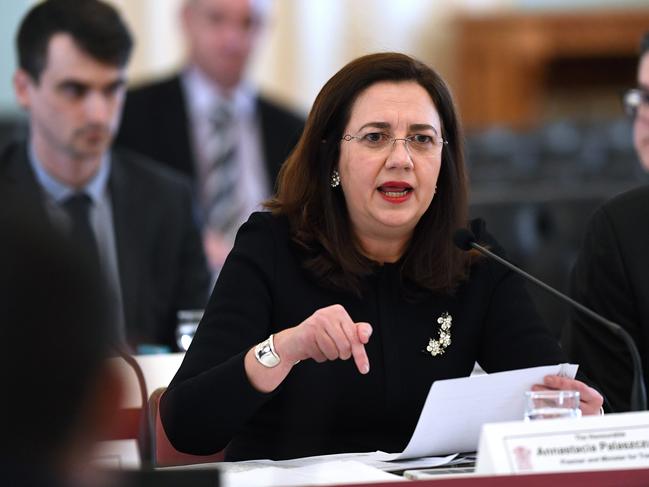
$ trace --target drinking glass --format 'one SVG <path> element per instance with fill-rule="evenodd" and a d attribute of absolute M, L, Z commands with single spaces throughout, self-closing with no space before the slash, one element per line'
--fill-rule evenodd
<path fill-rule="evenodd" d="M 187 351 L 190 345 L 203 314 L 204 310 L 179 310 L 177 313 L 176 341 L 178 348 L 182 351 Z"/>
<path fill-rule="evenodd" d="M 527 421 L 543 419 L 565 418 L 580 417 L 582 412 L 579 408 L 580 396 L 578 391 L 570 390 L 547 390 L 545 391 L 526 391 L 525 409 L 524 418 Z"/>

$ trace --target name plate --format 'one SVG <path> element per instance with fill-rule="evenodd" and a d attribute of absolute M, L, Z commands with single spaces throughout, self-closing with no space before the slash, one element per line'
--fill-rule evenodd
<path fill-rule="evenodd" d="M 645 468 L 649 463 L 649 412 L 635 412 L 576 418 L 543 420 L 525 422 L 521 421 L 501 423 L 492 423 L 483 425 L 479 445 L 476 473 L 493 474 L 503 474 L 592 470 L 606 470 L 626 468 Z"/>

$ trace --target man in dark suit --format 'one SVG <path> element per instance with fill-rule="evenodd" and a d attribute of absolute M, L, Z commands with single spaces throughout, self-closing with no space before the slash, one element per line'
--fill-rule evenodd
<path fill-rule="evenodd" d="M 170 78 L 132 90 L 128 93 L 117 143 L 158 160 L 193 177 L 197 198 L 200 204 L 205 247 L 212 269 L 218 271 L 231 247 L 238 226 L 271 194 L 278 170 L 302 132 L 304 120 L 260 95 L 243 80 L 248 61 L 265 19 L 270 2 L 257 0 L 185 0 L 182 11 L 182 20 L 188 46 L 188 64 L 182 72 Z"/>
<path fill-rule="evenodd" d="M 645 383 L 648 389 L 649 363 L 649 185 L 615 196 L 596 211 L 588 224 L 581 250 L 571 276 L 571 294 L 578 301 L 623 327 L 633 338 L 639 350 L 643 364 Z M 633 372 L 630 354 L 621 339 L 583 315 L 574 312 L 564 335 L 564 344 L 572 361 L 580 364 L 586 373 L 601 386 L 610 410 L 620 412 L 629 410 L 631 385 Z M 649 171 L 649 33 L 642 39 L 637 87 L 626 92 L 623 101 L 627 112 L 634 120 L 634 145 L 644 168 Z"/>
<path fill-rule="evenodd" d="M 111 6 L 98 0 L 48 0 L 35 6 L 22 21 L 17 38 L 19 65 L 14 77 L 14 88 L 19 102 L 29 113 L 29 135 L 27 143 L 12 143 L 0 157 L 0 190 L 27 195 L 38 204 L 43 216 L 54 226 L 70 234 L 89 249 L 105 281 L 113 326 L 113 339 L 134 345 L 160 344 L 173 349 L 177 310 L 202 308 L 206 302 L 209 279 L 198 231 L 193 220 L 190 184 L 182 176 L 132 154 L 109 150 L 117 126 L 125 92 L 125 69 L 132 46 L 130 33 L 118 14 Z"/>

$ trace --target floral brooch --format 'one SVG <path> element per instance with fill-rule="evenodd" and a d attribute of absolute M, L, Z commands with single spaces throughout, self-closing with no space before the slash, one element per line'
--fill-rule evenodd
<path fill-rule="evenodd" d="M 430 353 L 433 357 L 444 354 L 445 350 L 451 343 L 451 332 L 450 330 L 452 322 L 452 317 L 448 312 L 444 312 L 441 316 L 437 318 L 437 322 L 440 326 L 437 339 L 430 338 L 428 345 L 426 348 L 426 352 Z"/>

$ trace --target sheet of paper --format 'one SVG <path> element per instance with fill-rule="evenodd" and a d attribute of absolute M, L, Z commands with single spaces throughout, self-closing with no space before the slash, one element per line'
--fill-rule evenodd
<path fill-rule="evenodd" d="M 542 383 L 545 375 L 558 375 L 575 378 L 578 366 L 571 364 L 553 365 L 439 381 L 435 382 L 430 390 L 413 435 L 403 452 L 390 454 L 383 452 L 350 453 L 316 456 L 277 461 L 263 459 L 238 462 L 223 462 L 193 466 L 173 467 L 183 469 L 217 467 L 228 475 L 269 468 L 289 470 L 300 469 L 333 462 L 354 462 L 386 472 L 410 469 L 442 466 L 454 460 L 458 453 L 448 455 L 449 452 L 469 452 L 477 450 L 482 423 L 518 420 L 522 419 L 524 408 L 524 392 L 530 389 L 532 385 Z"/>
<path fill-rule="evenodd" d="M 301 468 L 323 463 L 329 463 L 335 461 L 351 461 L 388 472 L 417 468 L 432 468 L 448 464 L 456 458 L 456 454 L 440 457 L 427 457 L 398 461 L 391 461 L 393 455 L 379 451 L 374 452 L 333 454 L 298 458 L 278 461 L 266 460 L 255 460 L 235 462 L 223 462 L 212 464 L 224 471 L 233 472 L 240 472 L 270 466 L 288 469 Z"/>
<path fill-rule="evenodd" d="M 578 366 L 571 364 L 558 364 L 461 378 L 437 381 L 431 387 L 413 435 L 403 452 L 391 456 L 390 460 L 395 460 L 442 455 L 451 452 L 461 452 L 476 451 L 478 444 L 482 423 L 519 420 L 523 418 L 524 408 L 524 392 L 531 389 L 532 385 L 542 383 L 545 375 L 558 375 L 575 378 Z"/>
<path fill-rule="evenodd" d="M 278 467 L 277 462 L 273 462 L 273 466 L 267 466 L 244 471 L 230 471 L 226 469 L 222 476 L 222 486 L 227 487 L 238 487 L 242 486 L 253 487 L 292 486 L 346 484 L 355 483 L 408 481 L 405 478 L 379 470 L 359 462 L 351 461 L 334 461 L 330 462 L 319 462 L 307 466 L 292 468 Z"/>

